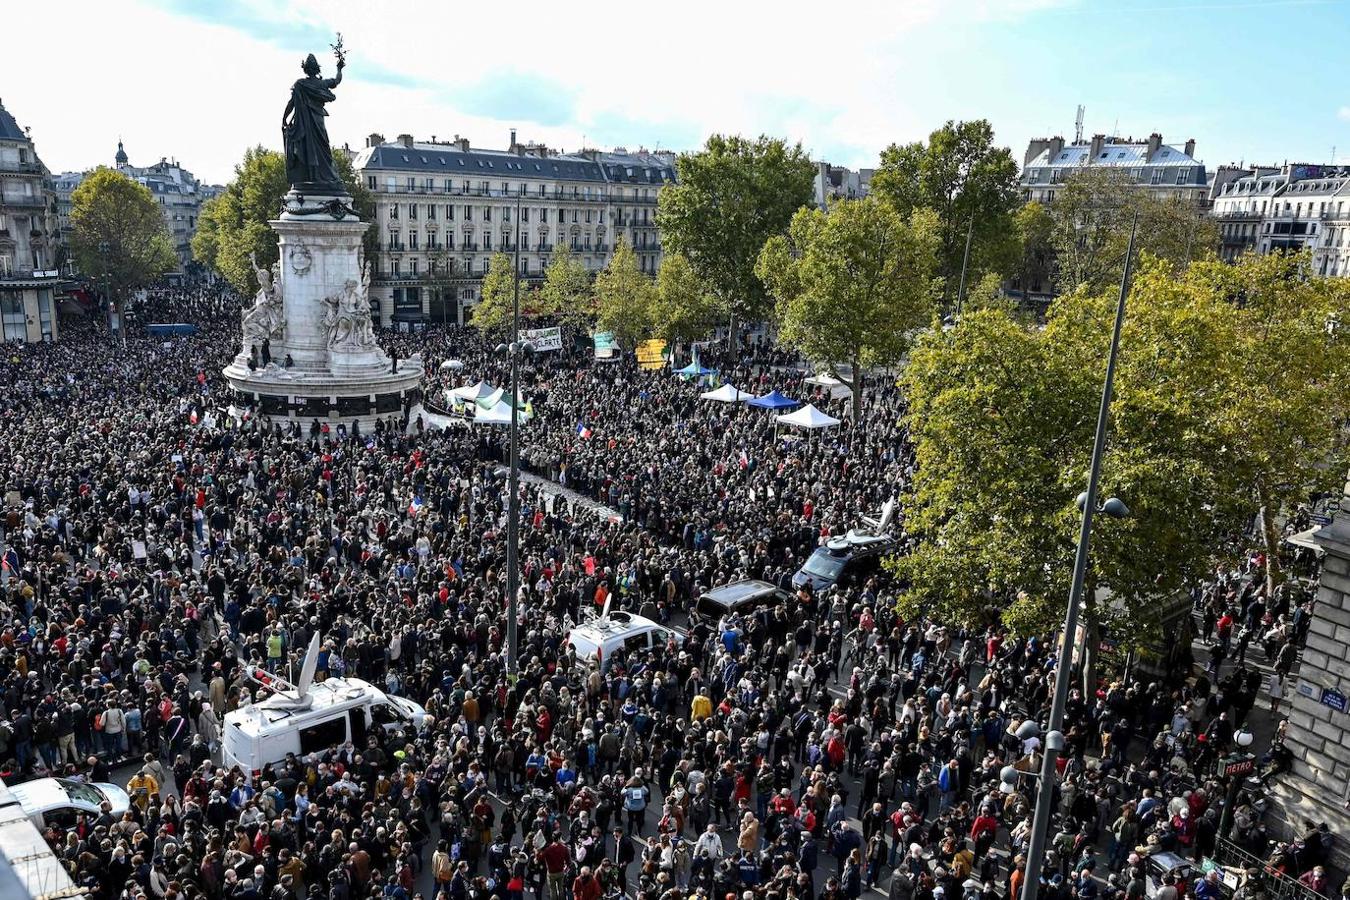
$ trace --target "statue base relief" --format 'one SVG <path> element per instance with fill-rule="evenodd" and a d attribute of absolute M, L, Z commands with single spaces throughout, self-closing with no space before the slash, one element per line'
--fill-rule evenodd
<path fill-rule="evenodd" d="M 377 418 L 399 423 L 420 403 L 423 370 L 420 358 L 399 360 L 397 369 L 375 340 L 368 295 L 370 273 L 362 269 L 361 242 L 368 225 L 355 215 L 345 194 L 308 194 L 294 188 L 285 199 L 281 215 L 270 223 L 279 236 L 280 257 L 271 294 L 262 289 L 254 310 L 244 315 L 243 348 L 223 373 L 240 398 L 262 421 L 297 421 L 306 426 L 316 420 L 334 425 L 359 423 L 361 430 L 369 434 Z M 269 341 L 271 365 L 265 367 L 255 351 L 250 369 L 250 350 L 266 326 L 276 326 Z"/>

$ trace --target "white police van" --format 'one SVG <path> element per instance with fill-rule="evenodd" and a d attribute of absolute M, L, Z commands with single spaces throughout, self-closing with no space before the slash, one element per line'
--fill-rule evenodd
<path fill-rule="evenodd" d="M 301 757 L 350 742 L 358 749 L 365 749 L 368 735 L 378 728 L 396 732 L 409 724 L 419 727 L 427 714 L 422 706 L 405 698 L 388 695 L 362 679 L 337 677 L 313 683 L 320 642 L 316 634 L 307 652 L 298 684 L 293 684 L 250 665 L 246 674 L 256 683 L 274 693 L 264 699 L 226 714 L 222 732 L 222 763 L 227 769 L 237 766 L 249 777 L 257 775 L 265 765 L 283 762 L 289 753 Z"/>

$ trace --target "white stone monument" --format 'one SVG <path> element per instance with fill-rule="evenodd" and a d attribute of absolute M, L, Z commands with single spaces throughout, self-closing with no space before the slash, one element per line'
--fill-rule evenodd
<path fill-rule="evenodd" d="M 367 432 L 377 420 L 400 421 L 420 402 L 423 365 L 419 355 L 395 362 L 379 346 L 374 335 L 369 296 L 370 267 L 361 260 L 361 240 L 369 225 L 358 218 L 334 168 L 323 119 L 325 103 L 331 102 L 345 62 L 340 37 L 337 46 L 338 74 L 335 79 L 320 79 L 318 64 L 312 55 L 304 63 L 305 78 L 296 81 L 284 118 L 287 174 L 291 183 L 279 218 L 269 223 L 279 236 L 279 261 L 268 271 L 253 263 L 260 289 L 253 304 L 241 317 L 242 349 L 223 373 L 241 399 L 263 420 L 293 420 L 301 422 L 356 423 Z"/>

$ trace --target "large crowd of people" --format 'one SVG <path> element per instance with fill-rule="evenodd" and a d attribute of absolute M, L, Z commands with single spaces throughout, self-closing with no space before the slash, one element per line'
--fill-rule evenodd
<path fill-rule="evenodd" d="M 1215 851 L 1226 784 L 1215 765 L 1256 708 L 1276 713 L 1310 619 L 1308 587 L 1291 582 L 1269 597 L 1255 551 L 1193 590 L 1204 657 L 1173 671 L 1108 670 L 1099 688 L 1070 695 L 1065 758 L 1046 870 L 1025 871 L 1040 739 L 1017 737 L 1022 722 L 1044 720 L 1053 681 L 1053 639 L 898 616 L 884 570 L 819 593 L 792 588 L 792 575 L 814 549 L 901 493 L 915 465 L 903 423 L 904 400 L 885 376 L 868 381 L 861 422 L 809 384 L 793 356 L 761 341 L 704 353 L 724 379 L 756 394 L 775 389 L 842 414 L 840 428 L 788 435 L 763 410 L 698 400 L 699 385 L 625 362 L 597 364 L 573 349 L 537 355 L 525 363 L 520 384 L 532 415 L 523 430 L 521 515 L 518 676 L 506 677 L 506 434 L 495 427 L 430 427 L 431 415 L 357 434 L 220 413 L 231 401 L 219 370 L 238 347 L 239 302 L 227 289 L 204 287 L 151 292 L 139 321 L 192 321 L 197 334 L 114 342 L 96 324 L 69 322 L 58 344 L 4 347 L 0 458 L 5 566 L 0 602 L 0 755 L 7 783 L 54 775 L 101 783 L 129 770 L 130 810 L 78 816 L 47 836 L 71 875 L 96 898 L 272 900 L 441 897 L 456 900 L 599 900 L 610 897 L 853 900 L 874 889 L 894 900 L 1003 900 L 1034 876 L 1051 899 L 1220 897 L 1213 878 L 1151 871 L 1147 860 L 1169 851 L 1197 862 Z M 260 697 L 244 666 L 284 672 L 319 635 L 318 678 L 354 675 L 425 707 L 423 722 L 248 772 L 220 764 L 224 718 Z M 1241 793 L 1231 839 L 1259 862 L 1241 878 L 1245 900 L 1258 897 L 1279 873 L 1331 897 L 1329 831 L 1312 823 L 1292 842 L 1267 836 L 1257 796 Z M 432 399 L 465 380 L 506 384 L 505 361 L 474 332 L 450 328 L 380 338 L 400 359 L 421 352 Z M 684 641 L 584 660 L 565 640 L 572 626 L 608 607 L 689 629 Z M 794 600 L 748 617 L 690 621 L 689 608 L 705 590 L 744 578 L 766 579 Z M 1276 731 L 1262 759 L 1265 778 L 1288 766 Z M 1005 788 L 1004 767 L 1025 773 Z"/>

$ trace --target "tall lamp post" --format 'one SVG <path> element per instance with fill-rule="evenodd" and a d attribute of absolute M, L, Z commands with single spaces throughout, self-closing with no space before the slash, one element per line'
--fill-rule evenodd
<path fill-rule="evenodd" d="M 1234 752 L 1223 760 L 1224 774 L 1230 779 L 1219 826 L 1219 835 L 1226 839 L 1229 835 L 1233 826 L 1235 808 L 1242 783 L 1255 768 L 1255 757 L 1247 750 L 1253 744 L 1253 734 L 1244 726 L 1234 734 Z"/>
<path fill-rule="evenodd" d="M 1097 423 L 1087 490 L 1077 498 L 1082 518 L 1076 553 L 1070 593 L 1055 675 L 1055 688 L 1046 731 L 1038 792 L 1028 850 L 1022 900 L 1036 900 L 1043 866 L 1057 777 L 1056 758 L 1066 745 L 1062 730 L 1068 694 L 1079 613 L 1083 593 L 1093 517 L 1099 511 L 1118 519 L 1129 515 L 1129 509 L 1118 498 L 1110 498 L 1098 508 L 1097 496 L 1121 332 L 1125 313 L 1137 223 L 1137 214 L 1132 226 L 1120 288 Z"/>
<path fill-rule="evenodd" d="M 963 304 L 967 274 L 967 269 L 973 232 L 974 217 L 972 216 L 968 226 L 965 242 L 958 294 L 955 307 L 955 318 L 959 319 Z"/>
<path fill-rule="evenodd" d="M 511 387 L 511 415 L 509 429 L 509 442 L 507 556 L 507 626 L 506 641 L 508 678 L 513 681 L 518 673 L 518 609 L 519 475 L 518 445 L 519 441 L 519 392 L 518 388 L 519 360 L 523 354 L 533 352 L 533 345 L 519 340 L 520 241 L 521 185 L 517 191 L 515 210 L 514 267 L 512 313 L 512 341 L 498 346 L 496 350 L 509 356 Z"/>

